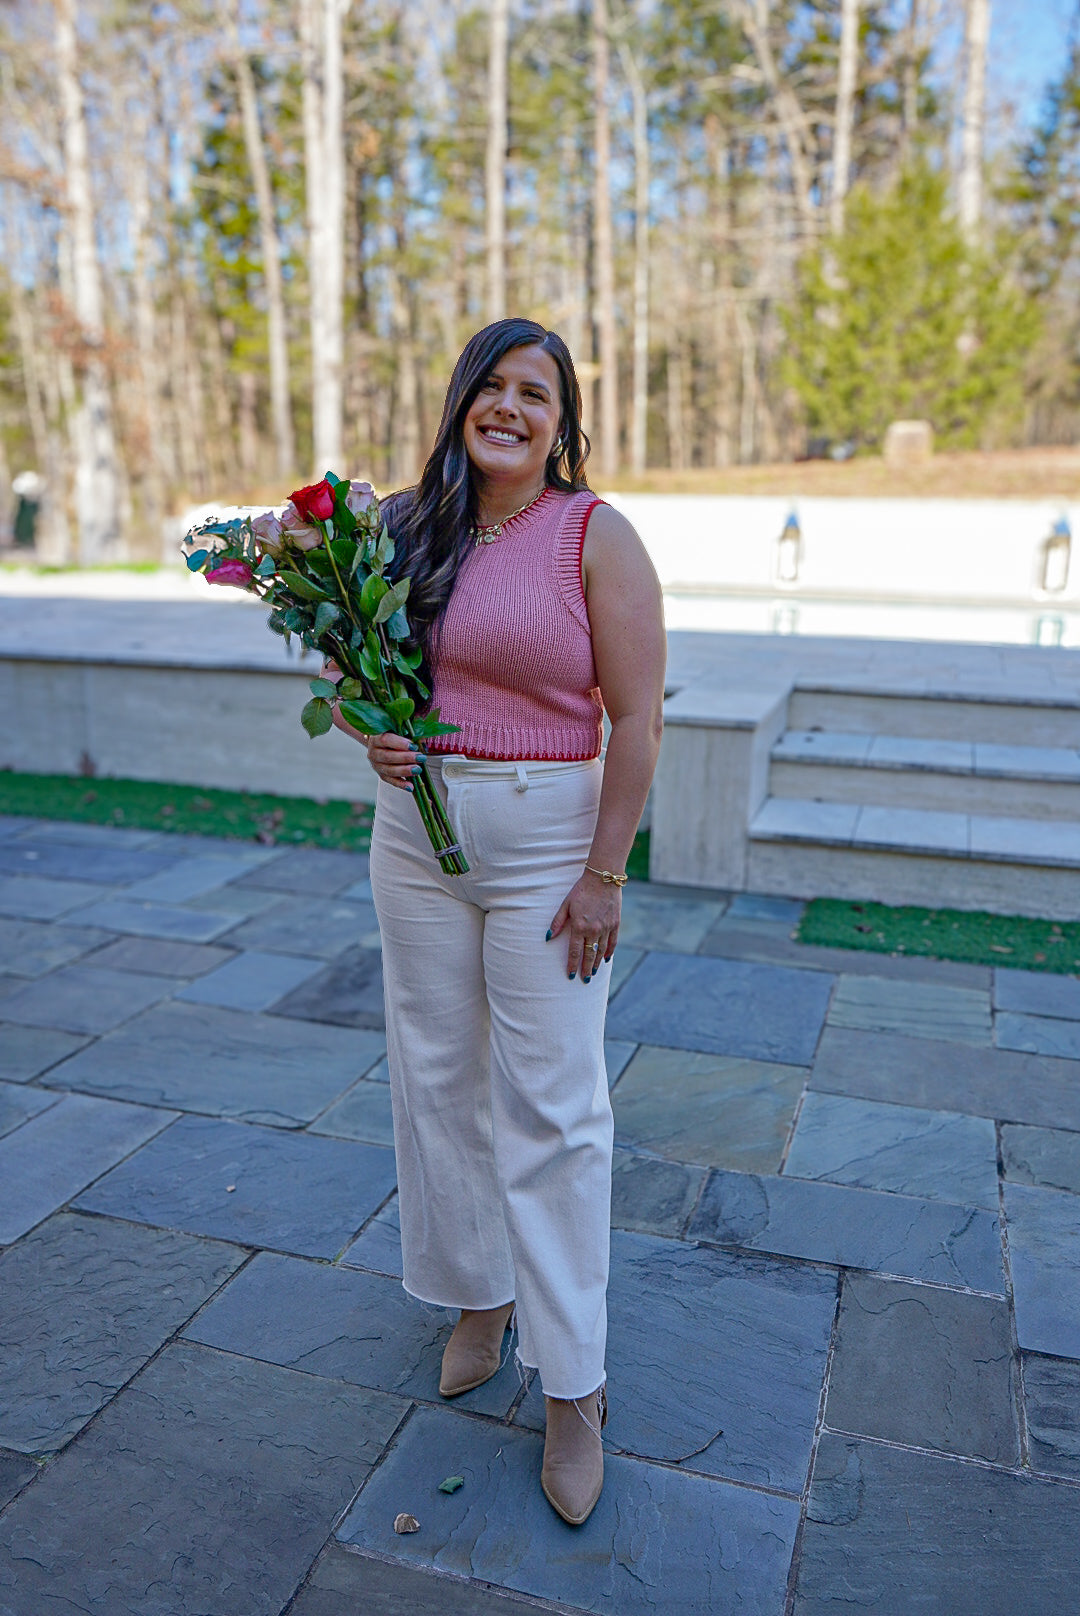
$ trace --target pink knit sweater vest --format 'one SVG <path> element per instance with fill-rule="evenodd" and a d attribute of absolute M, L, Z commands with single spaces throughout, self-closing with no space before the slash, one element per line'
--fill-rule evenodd
<path fill-rule="evenodd" d="M 581 760 L 600 755 L 602 703 L 597 684 L 589 620 L 581 580 L 581 558 L 589 515 L 599 502 L 589 491 L 569 495 L 549 488 L 534 506 L 507 527 L 499 539 L 471 550 L 457 579 L 441 625 L 434 672 L 433 701 L 443 721 L 456 724 L 459 732 L 428 740 L 428 751 L 507 760 Z"/>

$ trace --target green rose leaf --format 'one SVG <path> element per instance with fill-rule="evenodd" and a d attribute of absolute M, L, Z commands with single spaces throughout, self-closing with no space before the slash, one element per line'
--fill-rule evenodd
<path fill-rule="evenodd" d="M 384 709 L 371 702 L 346 700 L 339 703 L 339 711 L 349 724 L 366 734 L 378 734 L 385 733 L 393 729 L 393 723 L 388 714 Z"/>
<path fill-rule="evenodd" d="M 332 708 L 329 701 L 315 697 L 303 706 L 301 713 L 301 723 L 311 739 L 326 733 L 332 726 Z"/>
<path fill-rule="evenodd" d="M 290 607 L 285 611 L 283 620 L 286 628 L 293 632 L 299 633 L 305 629 L 309 621 L 307 612 L 303 609 L 298 607 Z"/>
<path fill-rule="evenodd" d="M 350 700 L 368 700 L 368 693 L 363 682 L 359 679 L 348 677 L 343 679 L 338 686 L 337 693 L 341 699 Z"/>
<path fill-rule="evenodd" d="M 378 537 L 375 553 L 376 558 L 382 567 L 389 565 L 393 560 L 395 553 L 395 543 L 384 523 Z"/>
<path fill-rule="evenodd" d="M 438 1486 L 438 1491 L 452 1495 L 464 1485 L 464 1477 L 458 1475 L 446 1477 Z"/>
<path fill-rule="evenodd" d="M 352 567 L 357 551 L 357 546 L 354 540 L 350 538 L 341 538 L 334 541 L 330 548 L 338 566 L 348 572 Z"/>
<path fill-rule="evenodd" d="M 335 473 L 328 471 L 324 473 L 324 479 L 333 490 L 341 483 L 342 479 L 338 478 Z"/>
<path fill-rule="evenodd" d="M 324 590 L 307 577 L 291 571 L 285 571 L 280 574 L 280 581 L 289 592 L 305 600 L 320 601 L 327 598 Z"/>
<path fill-rule="evenodd" d="M 415 709 L 415 702 L 407 696 L 402 696 L 386 704 L 386 710 L 394 721 L 395 725 L 400 725 L 406 722 L 412 715 Z"/>
<path fill-rule="evenodd" d="M 377 610 L 383 599 L 389 593 L 389 587 L 383 578 L 376 573 L 372 573 L 366 579 L 361 590 L 360 601 L 361 609 L 365 617 L 380 621 L 385 620 L 376 616 Z"/>
<path fill-rule="evenodd" d="M 393 652 L 393 665 L 401 672 L 406 674 L 413 673 L 420 668 L 423 658 L 422 648 L 417 647 L 407 653 L 399 648 Z"/>
<path fill-rule="evenodd" d="M 436 711 L 413 721 L 412 730 L 414 737 L 421 738 L 427 738 L 442 734 L 457 733 L 459 726 L 441 723 Z"/>
<path fill-rule="evenodd" d="M 276 569 L 276 561 L 271 555 L 265 555 L 255 569 L 257 577 L 269 577 L 273 575 Z"/>
<path fill-rule="evenodd" d="M 361 671 L 366 678 L 373 681 L 379 680 L 382 675 L 382 668 L 381 659 L 378 648 L 373 651 L 370 645 L 371 635 L 369 635 L 360 651 L 360 665 Z"/>
<path fill-rule="evenodd" d="M 409 632 L 409 625 L 407 615 L 403 609 L 398 609 L 387 619 L 386 626 L 389 636 L 395 640 L 406 638 Z"/>
<path fill-rule="evenodd" d="M 205 549 L 201 549 L 193 552 L 186 557 L 186 563 L 189 570 L 196 571 L 200 570 L 207 559 L 209 551 Z"/>
<path fill-rule="evenodd" d="M 316 639 L 325 634 L 341 615 L 340 607 L 332 601 L 322 601 L 318 606 L 315 616 L 313 628 L 313 633 Z"/>
<path fill-rule="evenodd" d="M 374 619 L 375 624 L 386 622 L 397 610 L 403 607 L 408 596 L 411 580 L 407 578 L 400 580 L 386 591 L 379 600 Z"/>
<path fill-rule="evenodd" d="M 338 694 L 337 686 L 332 681 L 322 678 L 313 678 L 309 683 L 309 688 L 316 697 L 332 701 L 336 699 Z"/>

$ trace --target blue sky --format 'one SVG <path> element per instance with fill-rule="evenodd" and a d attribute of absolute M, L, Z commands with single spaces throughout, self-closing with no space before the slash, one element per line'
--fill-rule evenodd
<path fill-rule="evenodd" d="M 1035 117 L 1048 82 L 1060 75 L 1065 59 L 1070 26 L 1077 10 L 1077 0 L 993 0 L 990 45 L 990 77 L 992 106 L 1007 121 L 1011 107 L 1022 122 L 1028 123 Z"/>

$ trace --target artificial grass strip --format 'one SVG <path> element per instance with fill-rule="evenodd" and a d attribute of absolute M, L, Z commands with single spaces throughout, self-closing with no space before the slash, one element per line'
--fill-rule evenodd
<path fill-rule="evenodd" d="M 858 903 L 824 898 L 810 901 L 805 908 L 795 936 L 804 944 L 860 950 L 1065 974 L 1080 974 L 1080 924 L 957 910 L 886 906 L 868 902 Z"/>
<path fill-rule="evenodd" d="M 308 845 L 354 851 L 368 849 L 374 809 L 368 804 L 242 793 L 159 782 L 18 773 L 0 770 L 0 815 L 14 815 L 259 841 L 265 844 Z M 649 832 L 642 831 L 637 834 L 626 868 L 634 880 L 648 880 Z"/>
<path fill-rule="evenodd" d="M 26 774 L 0 770 L 0 814 L 196 834 L 277 844 L 307 845 L 363 852 L 369 845 L 373 810 L 369 804 L 235 792 L 153 781 Z"/>

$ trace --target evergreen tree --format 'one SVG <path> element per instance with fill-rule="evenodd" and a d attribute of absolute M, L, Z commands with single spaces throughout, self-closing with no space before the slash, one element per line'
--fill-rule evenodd
<path fill-rule="evenodd" d="M 905 171 L 893 188 L 878 197 L 862 186 L 851 193 L 846 230 L 802 264 L 798 290 L 787 311 L 786 378 L 802 401 L 809 430 L 835 440 L 850 440 L 861 448 L 879 448 L 889 422 L 898 418 L 930 419 L 942 447 L 972 447 L 1001 439 L 1024 410 L 1024 364 L 1040 329 L 1038 308 L 1008 276 L 1000 259 L 966 244 L 956 220 L 948 213 L 945 180 L 923 164 Z"/>

